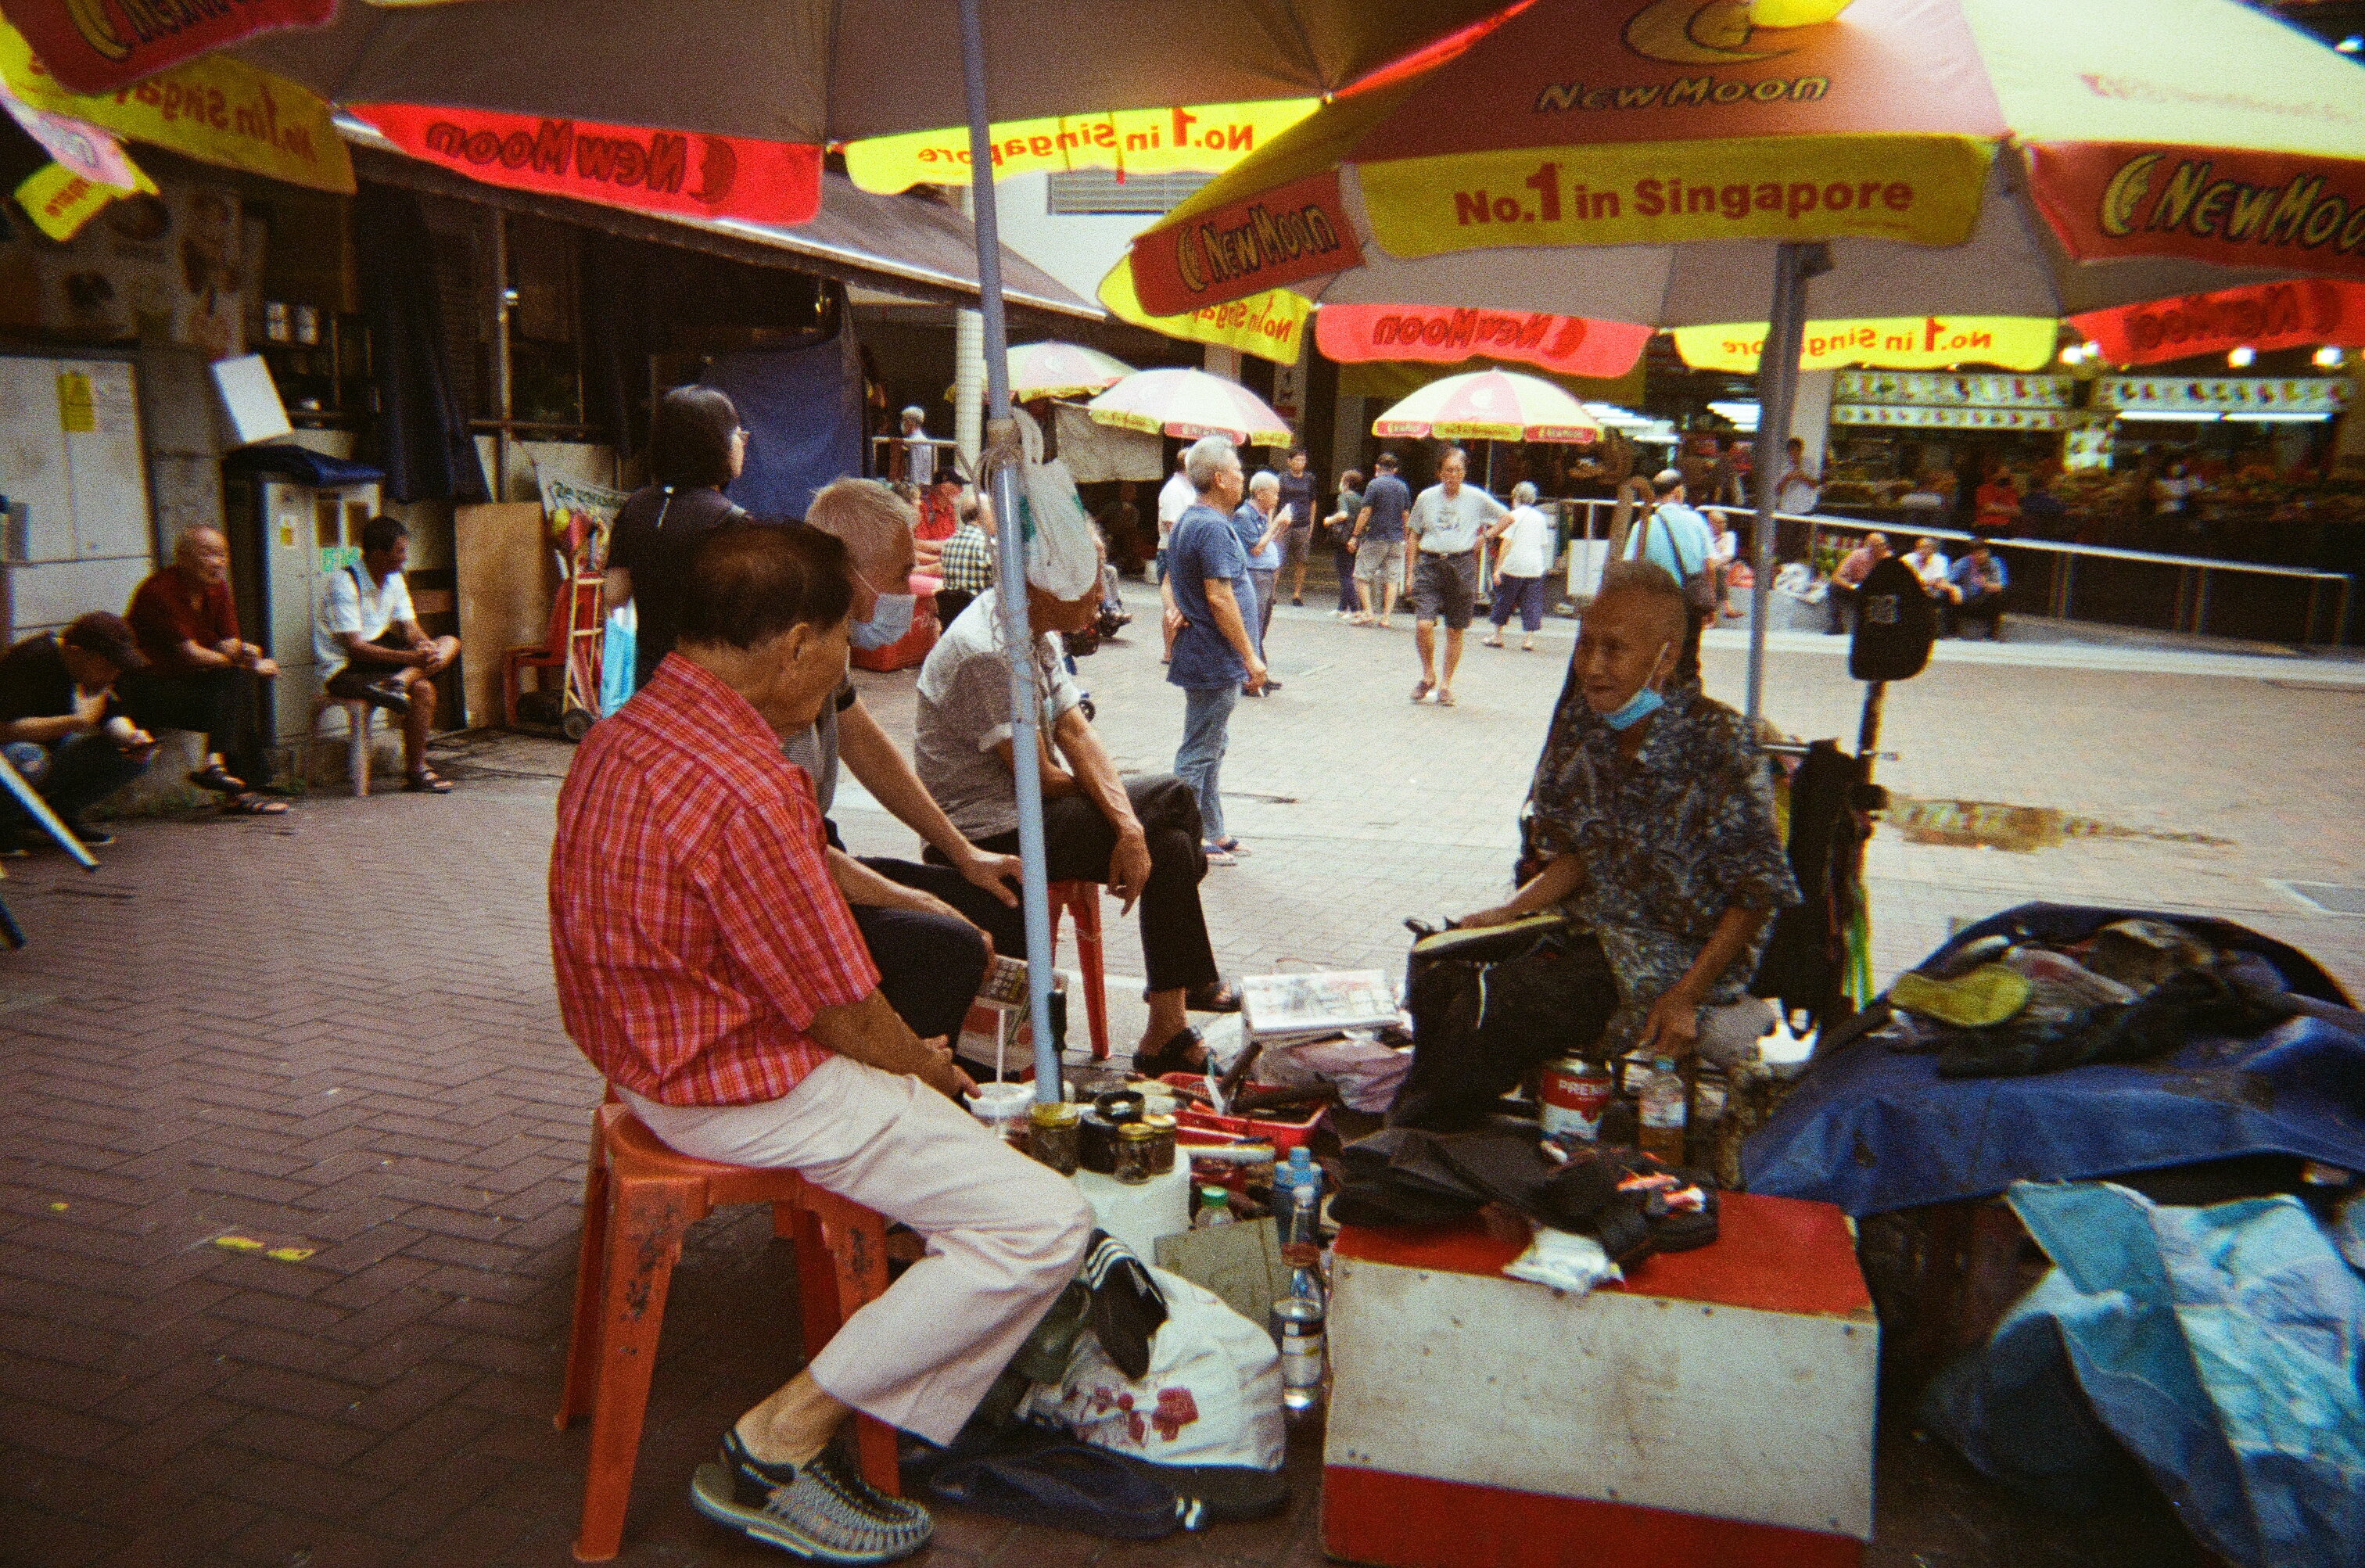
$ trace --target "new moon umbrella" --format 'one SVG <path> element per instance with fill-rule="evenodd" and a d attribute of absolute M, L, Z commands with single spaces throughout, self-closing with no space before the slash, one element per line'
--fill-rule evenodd
<path fill-rule="evenodd" d="M 502 0 L 391 7 L 345 4 L 325 28 L 335 0 L 279 0 L 174 15 L 172 26 L 133 33 L 87 0 L 0 0 L 61 81 L 88 92 L 116 88 L 233 39 L 237 54 L 369 119 L 413 154 L 490 183 L 693 216 L 802 222 L 818 209 L 821 146 L 827 141 L 933 128 L 964 109 L 979 258 L 990 429 L 1013 448 L 991 127 L 994 121 L 1183 103 L 1234 102 L 1330 93 L 1414 48 L 1485 19 L 1499 0 L 1220 0 L 1182 7 L 1163 0 Z M 1027 937 L 1033 953 L 1051 952 L 1038 779 L 1025 768 L 1015 778 Z M 1038 1096 L 1057 1098 L 1061 1076 L 1049 1028 L 1049 964 L 1029 966 Z M 1037 722 L 1032 671 L 1012 654 L 1014 744 L 1030 753 Z M 1021 530 L 1001 533 L 1002 580 L 1024 579 Z M 1029 645 L 1024 594 L 1003 600 L 1009 647 Z M 1003 464 L 992 479 L 999 515 L 1017 516 L 1015 472 Z M 959 40 L 958 74 L 943 49 L 913 46 L 953 31 Z M 988 80 L 987 7 L 1000 50 Z"/>
<path fill-rule="evenodd" d="M 1399 301 L 1543 310 L 1664 326 L 1769 319 L 1760 398 L 1765 430 L 1788 433 L 1807 308 L 1828 319 L 1928 312 L 2046 318 L 2303 274 L 2365 279 L 2365 73 L 2329 48 L 2228 0 L 1543 0 L 1414 75 L 1343 95 L 1205 187 L 1133 243 L 1132 278 L 1146 309 L 1173 316 L 1283 285 L 1326 301 Z M 1758 709 L 1773 538 L 1771 493 L 1761 498 L 1748 707 Z"/>
<path fill-rule="evenodd" d="M 1093 398 L 1085 407 L 1093 419 L 1102 423 L 1192 441 L 1208 435 L 1222 435 L 1238 445 L 1286 446 L 1295 439 L 1287 424 L 1261 399 L 1239 385 L 1201 370 L 1164 368 L 1136 372 Z"/>
<path fill-rule="evenodd" d="M 1445 377 L 1425 385 L 1384 412 L 1373 424 L 1373 434 L 1384 438 L 1437 438 L 1521 442 L 1588 442 L 1597 439 L 1601 428 L 1575 398 L 1552 382 L 1496 369 Z"/>
<path fill-rule="evenodd" d="M 1094 394 L 1133 374 L 1133 368 L 1114 357 L 1084 346 L 1055 341 L 1011 346 L 1007 355 L 1011 397 L 1022 400 L 1042 398 L 1071 398 Z"/>

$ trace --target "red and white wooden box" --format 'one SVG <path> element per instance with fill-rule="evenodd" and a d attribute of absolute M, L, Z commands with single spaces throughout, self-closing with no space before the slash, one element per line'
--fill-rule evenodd
<path fill-rule="evenodd" d="M 1727 1193 L 1717 1244 L 1644 1261 L 1628 1282 L 1577 1296 L 1500 1276 L 1530 1239 L 1525 1222 L 1492 1210 L 1457 1227 L 1342 1230 L 1337 1242 L 1328 1328 L 1334 1383 L 1327 1429 L 1322 1512 L 1325 1549 L 1334 1557 L 1394 1568 L 1533 1568 L 1590 1562 L 1630 1568 L 1856 1568 L 1870 1535 L 1877 1327 L 1844 1214 L 1830 1204 Z"/>

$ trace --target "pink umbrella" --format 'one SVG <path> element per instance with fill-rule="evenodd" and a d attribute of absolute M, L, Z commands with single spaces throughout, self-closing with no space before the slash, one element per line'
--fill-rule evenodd
<path fill-rule="evenodd" d="M 1240 445 L 1287 446 L 1295 439 L 1286 422 L 1256 396 L 1237 384 L 1200 370 L 1167 368 L 1138 372 L 1110 386 L 1085 406 L 1096 422 L 1189 440 L 1212 434 L 1224 436 Z"/>
<path fill-rule="evenodd" d="M 1600 427 L 1576 398 L 1556 385 L 1535 377 L 1494 369 L 1441 378 L 1422 386 L 1387 410 L 1373 425 L 1373 433 L 1383 438 L 1444 438 L 1588 443 L 1598 438 Z"/>

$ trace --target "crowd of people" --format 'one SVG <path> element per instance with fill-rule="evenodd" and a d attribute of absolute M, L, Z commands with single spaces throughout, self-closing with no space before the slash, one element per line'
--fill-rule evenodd
<path fill-rule="evenodd" d="M 1220 776 L 1229 718 L 1241 698 L 1273 689 L 1262 649 L 1283 575 L 1316 543 L 1316 527 L 1372 567 L 1352 615 L 1410 593 L 1423 666 L 1416 698 L 1447 705 L 1476 588 L 1479 545 L 1496 543 L 1494 592 L 1532 631 L 1548 530 L 1524 486 L 1508 509 L 1464 483 L 1458 453 L 1418 497 L 1389 493 L 1391 462 L 1320 520 L 1303 461 L 1250 476 L 1231 442 L 1211 436 L 1186 449 L 1160 507 L 1167 678 L 1184 697 L 1173 772 L 1125 778 L 1096 734 L 1062 644 L 1102 612 L 1105 552 L 1079 509 L 1042 508 L 1023 544 L 1024 581 L 993 581 L 991 507 L 969 507 L 937 555 L 953 611 L 920 668 L 909 757 L 868 713 L 847 673 L 849 649 L 883 646 L 910 626 L 918 513 L 886 483 L 846 477 L 822 488 L 801 520 L 751 520 L 720 496 L 745 438 L 721 396 L 678 391 L 660 400 L 654 480 L 619 515 L 611 589 L 641 606 L 636 695 L 590 730 L 561 788 L 548 890 L 554 961 L 566 1027 L 622 1099 L 670 1147 L 713 1160 L 787 1168 L 922 1235 L 924 1256 L 792 1379 L 734 1419 L 691 1485 L 700 1510 L 754 1537 L 841 1561 L 886 1561 L 926 1541 L 926 1513 L 870 1488 L 833 1438 L 854 1411 L 947 1443 L 1084 1254 L 1092 1223 L 1076 1189 L 1010 1148 L 956 1103 L 975 1086 L 955 1053 L 962 1016 L 992 954 L 1027 956 L 1016 890 L 1020 769 L 1039 782 L 1048 876 L 1104 884 L 1139 921 L 1149 1016 L 1131 1059 L 1145 1075 L 1205 1065 L 1192 1014 L 1237 1010 L 1239 992 L 1218 972 L 1199 892 L 1210 868 L 1242 852 L 1223 823 Z M 1529 956 L 1608 1022 L 1606 1043 L 1685 1054 L 1738 1007 L 1776 912 L 1797 900 L 1761 760 L 1740 718 L 1682 672 L 1700 621 L 1682 574 L 1704 559 L 1702 540 L 1678 522 L 1664 541 L 1604 570 L 1537 763 L 1514 895 L 1460 922 L 1479 927 L 1555 908 L 1571 917 L 1564 938 Z M 848 856 L 829 816 L 840 763 L 925 846 L 917 861 Z M 1474 1073 L 1420 1047 L 1410 1076 L 1439 1118 L 1491 1098 L 1506 1063 Z M 1030 675 L 1038 725 L 1023 751 L 1012 666 Z M 1028 645 L 1013 649 L 1005 594 L 1025 595 Z"/>

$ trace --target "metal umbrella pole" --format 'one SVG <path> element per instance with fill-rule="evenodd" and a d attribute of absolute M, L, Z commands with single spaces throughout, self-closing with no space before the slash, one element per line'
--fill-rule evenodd
<path fill-rule="evenodd" d="M 1753 733 L 1761 712 L 1765 655 L 1771 588 L 1777 556 L 1775 533 L 1779 469 L 1770 465 L 1765 449 L 1770 440 L 1777 461 L 1787 449 L 1802 352 L 1807 280 L 1832 269 L 1828 248 L 1821 242 L 1784 241 L 1777 246 L 1775 280 L 1766 337 L 1761 353 L 1758 381 L 1760 410 L 1751 465 L 1757 490 L 1750 642 L 1744 714 Z"/>
<path fill-rule="evenodd" d="M 959 26 L 971 162 L 972 216 L 978 259 L 987 389 L 986 427 L 981 454 L 996 520 L 998 602 L 1009 661 L 1014 725 L 1012 743 L 1022 876 L 1022 906 L 1029 958 L 1027 972 L 1029 1014 L 1036 1058 L 1036 1099 L 1053 1102 L 1062 1098 L 1061 1062 L 1050 1025 L 1051 938 L 1038 756 L 1039 716 L 1027 607 L 1024 527 L 1018 502 L 1018 439 L 1010 402 L 1008 354 L 987 104 L 983 36 L 979 0 L 959 0 Z"/>

